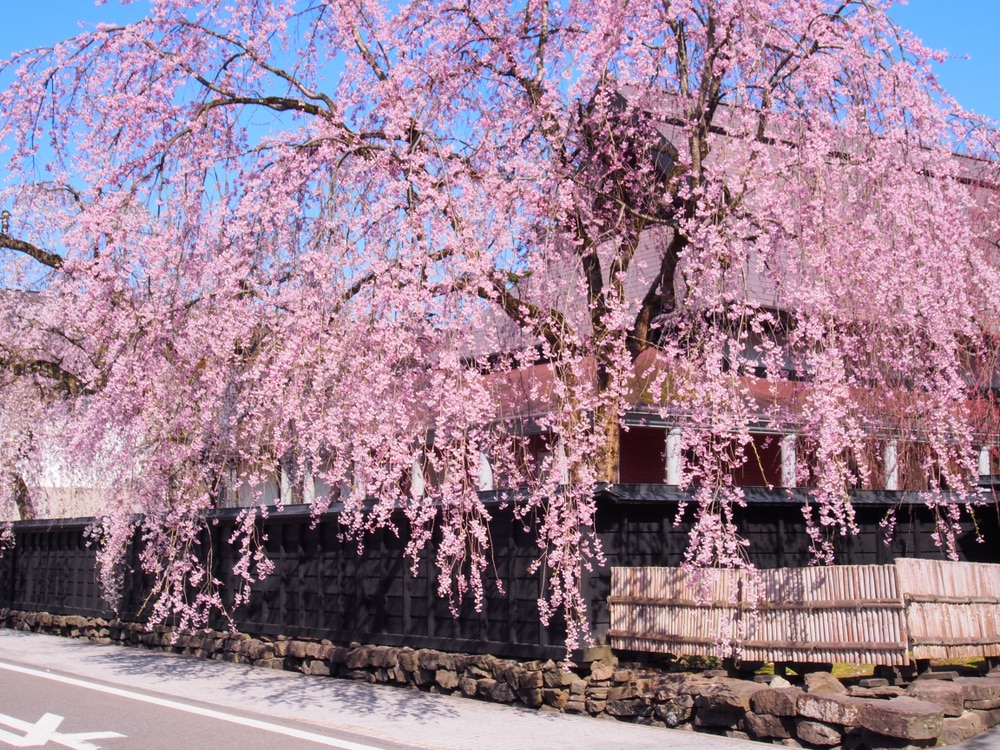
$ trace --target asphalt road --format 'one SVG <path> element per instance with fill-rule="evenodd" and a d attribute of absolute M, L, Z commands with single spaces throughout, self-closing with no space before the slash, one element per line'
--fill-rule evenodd
<path fill-rule="evenodd" d="M 386 749 L 400 746 L 316 728 L 299 722 L 280 722 L 248 712 L 222 711 L 195 703 L 117 688 L 112 685 L 29 669 L 8 663 L 0 663 L 0 693 L 4 709 L 0 716 L 0 746 L 27 747 L 65 747 L 80 750 L 128 748 L 147 748 L 151 750 L 185 748 L 237 747 L 252 750 L 272 750 L 276 747 L 300 749 L 330 747 L 352 750 Z"/>
<path fill-rule="evenodd" d="M 442 750 L 517 750 L 572 748 L 576 750 L 643 750 L 667 746 L 674 750 L 759 750 L 761 744 L 704 735 L 502 706 L 451 696 L 433 695 L 410 689 L 288 673 L 113 646 L 102 646 L 55 637 L 0 629 L 0 747 L 61 747 L 73 750 L 156 750 L 160 748 L 268 750 L 331 747 L 346 750 L 393 750 L 397 748 L 438 748 Z"/>

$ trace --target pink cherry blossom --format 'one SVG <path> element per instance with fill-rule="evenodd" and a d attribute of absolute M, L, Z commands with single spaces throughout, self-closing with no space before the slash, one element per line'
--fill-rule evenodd
<path fill-rule="evenodd" d="M 7 171 L 0 304 L 1 458 L 8 477 L 36 487 L 43 454 L 71 457 L 101 490 L 99 540 L 104 587 L 114 601 L 126 546 L 140 528 L 142 568 L 157 581 L 149 614 L 195 628 L 226 606 L 198 551 L 209 510 L 238 497 L 246 506 L 233 539 L 243 602 L 253 582 L 271 573 L 256 523 L 273 500 L 311 501 L 317 515 L 337 503 L 345 533 L 355 540 L 405 521 L 412 532 L 406 553 L 414 562 L 439 530 L 434 554 L 442 596 L 481 603 L 491 558 L 489 489 L 539 534 L 535 571 L 548 582 L 542 617 L 564 612 L 570 649 L 589 636 L 580 573 L 603 558 L 594 530 L 595 488 L 617 478 L 619 436 L 625 419 L 655 417 L 680 427 L 694 523 L 687 564 L 703 568 L 749 564 L 732 512 L 745 499 L 733 473 L 756 459 L 755 429 L 796 436 L 816 554 L 829 561 L 834 536 L 855 529 L 849 490 L 884 483 L 890 443 L 907 486 L 923 491 L 940 519 L 936 537 L 953 552 L 960 502 L 977 499 L 976 453 L 997 440 L 992 400 L 1000 297 L 995 129 L 941 92 L 929 70 L 932 52 L 892 24 L 882 1 L 720 0 L 476 3 L 152 0 L 149 18 L 125 27 L 103 26 L 4 63 L 0 131 Z M 279 466 L 291 494 L 274 489 Z"/>

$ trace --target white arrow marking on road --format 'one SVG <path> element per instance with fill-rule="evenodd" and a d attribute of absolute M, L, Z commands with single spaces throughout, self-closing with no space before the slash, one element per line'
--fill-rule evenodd
<path fill-rule="evenodd" d="M 33 724 L 0 713 L 0 724 L 25 733 L 21 736 L 0 729 L 0 741 L 15 747 L 44 747 L 50 742 L 75 750 L 100 750 L 100 746 L 93 744 L 88 740 L 118 738 L 122 738 L 126 736 L 116 732 L 97 732 L 66 734 L 57 731 L 65 717 L 46 712 L 38 721 Z"/>

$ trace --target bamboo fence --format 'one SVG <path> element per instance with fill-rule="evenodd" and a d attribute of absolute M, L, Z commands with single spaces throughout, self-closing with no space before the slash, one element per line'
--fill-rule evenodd
<path fill-rule="evenodd" d="M 690 572 L 680 568 L 612 568 L 610 644 L 617 649 L 683 655 L 735 657 L 747 661 L 842 663 L 905 665 L 912 659 L 1000 655 L 1000 565 L 900 559 L 893 565 L 858 565 L 760 570 L 721 569 Z"/>
<path fill-rule="evenodd" d="M 907 604 L 908 630 L 914 659 L 941 659 L 1000 656 L 1000 565 L 908 559 L 899 559 L 895 562 L 901 588 Z"/>

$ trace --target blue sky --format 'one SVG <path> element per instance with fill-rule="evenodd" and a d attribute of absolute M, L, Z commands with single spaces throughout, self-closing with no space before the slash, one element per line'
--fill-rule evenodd
<path fill-rule="evenodd" d="M 898 23 L 914 32 L 930 47 L 947 50 L 953 58 L 935 68 L 936 75 L 943 86 L 965 107 L 1000 121 L 1000 0 L 910 0 L 909 5 L 895 8 L 891 14 Z"/>
<path fill-rule="evenodd" d="M 1000 31 L 1000 0 L 910 0 L 909 6 L 896 7 L 892 14 L 897 21 L 914 32 L 930 46 L 945 49 L 954 57 L 936 69 L 940 81 L 964 106 L 1000 121 L 1000 43 L 996 40 Z M 5 57 L 12 51 L 50 44 L 78 32 L 78 20 L 93 23 L 98 21 L 121 22 L 137 18 L 148 8 L 148 0 L 138 0 L 125 7 L 112 0 L 105 6 L 95 6 L 93 0 L 5 0 L 3 16 L 0 26 L 0 57 Z"/>

